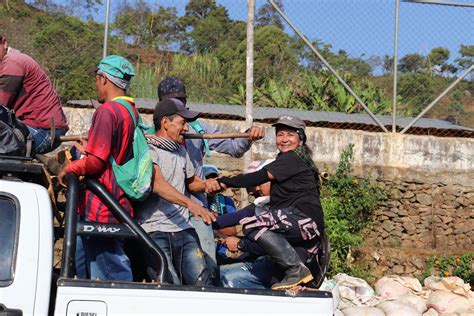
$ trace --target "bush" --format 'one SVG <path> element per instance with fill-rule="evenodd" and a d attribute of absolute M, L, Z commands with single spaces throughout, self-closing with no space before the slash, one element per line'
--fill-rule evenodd
<path fill-rule="evenodd" d="M 461 255 L 454 255 L 438 257 L 436 256 L 430 258 L 427 263 L 424 273 L 423 278 L 433 275 L 442 277 L 455 276 L 462 278 L 466 282 L 470 282 L 470 280 L 474 279 L 474 274 L 471 270 L 472 263 L 474 259 L 474 253 L 465 253 Z"/>
<path fill-rule="evenodd" d="M 360 245 L 362 241 L 361 231 L 368 223 L 379 202 L 386 199 L 387 195 L 382 189 L 370 182 L 370 178 L 366 179 L 359 179 L 351 175 L 352 169 L 350 161 L 353 157 L 353 145 L 351 144 L 347 150 L 343 151 L 338 167 L 334 175 L 325 182 L 323 184 L 321 200 L 324 212 L 326 232 L 330 241 L 331 249 L 331 262 L 329 273 L 334 274 L 342 272 L 351 274 L 355 276 L 362 276 L 368 274 L 364 271 L 352 268 L 347 261 L 351 248 Z"/>

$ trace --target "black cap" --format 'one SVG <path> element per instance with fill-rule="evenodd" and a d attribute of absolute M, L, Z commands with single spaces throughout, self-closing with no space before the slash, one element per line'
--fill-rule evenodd
<path fill-rule="evenodd" d="M 272 125 L 272 126 L 278 128 L 278 126 L 284 126 L 292 128 L 298 133 L 299 137 L 303 142 L 305 145 L 307 138 L 305 132 L 305 122 L 302 120 L 296 117 L 288 115 L 284 115 L 279 117 L 277 122 L 273 124 Z"/>
<path fill-rule="evenodd" d="M 179 79 L 171 77 L 167 77 L 159 83 L 158 88 L 158 95 L 160 100 L 171 98 L 186 98 L 186 92 L 184 82 Z"/>
<path fill-rule="evenodd" d="M 277 122 L 271 125 L 274 126 L 282 125 L 287 126 L 296 129 L 300 129 L 304 130 L 305 129 L 305 125 L 304 121 L 296 117 L 288 115 L 284 115 L 279 117 Z"/>
<path fill-rule="evenodd" d="M 172 98 L 170 99 L 166 99 L 158 102 L 154 110 L 153 119 L 154 121 L 159 120 L 164 117 L 174 115 L 176 114 L 183 117 L 188 121 L 194 121 L 200 113 L 188 110 L 185 106 L 181 101 L 177 99 Z"/>

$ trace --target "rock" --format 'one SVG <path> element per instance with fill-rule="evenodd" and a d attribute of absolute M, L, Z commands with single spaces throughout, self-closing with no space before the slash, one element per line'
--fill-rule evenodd
<path fill-rule="evenodd" d="M 404 267 L 400 265 L 395 265 L 392 270 L 393 272 L 393 273 L 397 274 L 401 274 L 404 273 Z"/>
<path fill-rule="evenodd" d="M 427 230 L 422 230 L 418 235 L 418 237 L 423 238 L 427 237 L 431 237 L 432 236 L 432 232 L 431 231 L 426 229 Z"/>
<path fill-rule="evenodd" d="M 407 265 L 405 268 L 405 273 L 407 274 L 411 274 L 417 270 L 416 267 L 415 267 L 412 265 Z"/>
<path fill-rule="evenodd" d="M 420 204 L 429 206 L 430 205 L 432 204 L 432 197 L 430 195 L 421 193 L 422 194 L 417 194 L 416 197 L 417 200 Z"/>
<path fill-rule="evenodd" d="M 451 223 L 449 222 L 453 221 L 453 218 L 449 216 L 445 216 L 441 218 L 442 222 L 446 224 Z"/>
<path fill-rule="evenodd" d="M 390 191 L 390 195 L 391 199 L 396 200 L 397 200 L 402 196 L 400 190 L 399 190 L 395 188 Z"/>
<path fill-rule="evenodd" d="M 403 233 L 401 227 L 396 227 L 396 229 L 394 229 L 391 233 L 391 235 L 397 237 L 401 238 L 403 235 Z"/>
<path fill-rule="evenodd" d="M 424 268 L 424 264 L 422 260 L 418 258 L 414 258 L 411 262 L 417 269 L 422 270 L 420 269 Z"/>
<path fill-rule="evenodd" d="M 416 228 L 414 224 L 409 222 L 407 222 L 402 225 L 405 230 L 411 234 L 413 234 L 416 230 Z"/>
<path fill-rule="evenodd" d="M 443 231 L 443 233 L 444 235 L 448 236 L 452 234 L 453 233 L 453 229 L 451 228 L 449 228 Z"/>
<path fill-rule="evenodd" d="M 388 210 L 384 212 L 384 216 L 385 215 L 391 218 L 396 217 L 397 217 L 397 214 L 392 211 L 393 210 L 398 210 L 393 208 L 389 211 Z"/>
<path fill-rule="evenodd" d="M 408 215 L 408 211 L 404 209 L 400 208 L 398 208 L 398 212 L 397 212 L 399 216 L 406 216 Z"/>
<path fill-rule="evenodd" d="M 405 199 L 409 199 L 415 196 L 415 195 L 412 191 L 408 191 L 404 193 L 402 197 Z"/>
<path fill-rule="evenodd" d="M 390 232 L 394 229 L 394 227 L 392 223 L 388 220 L 387 220 L 382 223 L 382 227 L 383 227 L 385 231 Z"/>
<path fill-rule="evenodd" d="M 467 200 L 464 197 L 460 196 L 462 197 L 457 197 L 455 201 L 461 205 L 465 206 L 469 206 L 469 204 Z"/>
<path fill-rule="evenodd" d="M 398 200 L 392 199 L 394 200 L 390 200 L 387 204 L 387 206 L 392 207 L 397 207 L 401 205 L 401 204 Z"/>

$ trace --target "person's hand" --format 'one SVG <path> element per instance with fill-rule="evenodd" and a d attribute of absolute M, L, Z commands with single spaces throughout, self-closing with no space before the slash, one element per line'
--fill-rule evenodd
<path fill-rule="evenodd" d="M 222 192 L 223 191 L 227 189 L 227 186 L 225 184 L 218 181 L 217 181 L 220 186 Z"/>
<path fill-rule="evenodd" d="M 66 178 L 67 174 L 65 166 L 64 168 L 62 168 L 57 177 L 58 183 L 61 186 L 65 188 L 67 187 L 67 183 Z"/>
<path fill-rule="evenodd" d="M 222 189 L 222 188 L 218 181 L 215 179 L 206 179 L 205 181 L 204 179 L 205 191 L 208 194 L 215 194 L 223 190 Z"/>
<path fill-rule="evenodd" d="M 234 236 L 230 236 L 226 238 L 224 242 L 228 250 L 232 252 L 236 252 L 239 250 L 237 245 L 240 240 L 240 238 Z"/>
<path fill-rule="evenodd" d="M 195 220 L 198 220 L 200 216 L 205 224 L 209 225 L 216 220 L 216 218 L 215 214 L 211 212 L 199 204 L 191 200 L 188 204 L 188 208 L 191 214 L 193 214 Z"/>
<path fill-rule="evenodd" d="M 265 131 L 263 127 L 252 126 L 248 131 L 249 137 L 249 141 L 252 142 L 262 139 L 265 137 Z"/>
<path fill-rule="evenodd" d="M 80 140 L 75 142 L 73 145 L 82 155 L 86 154 L 86 152 L 85 148 L 87 145 L 87 140 L 80 138 Z"/>

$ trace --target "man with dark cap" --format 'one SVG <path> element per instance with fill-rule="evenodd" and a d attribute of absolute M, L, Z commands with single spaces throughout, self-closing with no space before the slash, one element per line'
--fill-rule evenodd
<path fill-rule="evenodd" d="M 94 113 L 85 150 L 86 154 L 82 159 L 74 161 L 66 166 L 58 176 L 59 184 L 65 186 L 65 177 L 67 173 L 73 173 L 78 176 L 88 176 L 96 178 L 133 217 L 133 209 L 131 203 L 117 182 L 110 161 L 113 157 L 117 164 L 121 165 L 133 158 L 133 143 L 135 127 L 134 120 L 123 103 L 127 102 L 131 107 L 137 120 L 139 115 L 134 105 L 134 100 L 126 95 L 126 91 L 129 87 L 131 78 L 135 75 L 135 70 L 128 60 L 121 56 L 111 55 L 101 59 L 95 77 L 98 100 L 101 104 Z M 123 242 L 115 239 L 82 236 L 78 241 L 76 253 L 76 271 L 79 277 L 91 279 L 133 281 L 130 262 L 123 249 Z M 103 223 L 117 223 L 116 219 L 106 205 L 91 190 L 85 190 L 78 203 L 78 210 L 81 216 L 87 221 Z"/>
<path fill-rule="evenodd" d="M 210 156 L 210 150 L 214 150 L 218 152 L 228 154 L 239 159 L 245 152 L 249 150 L 253 142 L 264 137 L 264 128 L 253 126 L 247 131 L 250 135 L 248 139 L 243 138 L 227 139 L 211 139 L 207 140 L 197 139 L 187 139 L 185 144 L 188 153 L 193 164 L 196 169 L 196 173 L 200 178 L 204 178 L 203 171 L 203 159 L 205 155 Z M 193 225 L 198 233 L 202 248 L 206 254 L 206 261 L 213 274 L 217 275 L 216 248 L 212 227 L 206 225 L 200 220 L 193 221 Z M 186 91 L 184 83 L 180 79 L 167 77 L 158 84 L 158 95 L 160 100 L 172 98 L 179 99 L 186 106 L 187 98 Z M 198 119 L 189 123 L 191 133 L 210 134 L 220 133 L 220 131 L 211 125 Z M 207 207 L 207 198 L 204 193 L 194 194 L 194 197 Z"/>
<path fill-rule="evenodd" d="M 198 116 L 197 112 L 188 111 L 180 100 L 171 98 L 159 102 L 155 108 L 153 118 L 156 134 L 147 136 L 147 140 L 151 151 L 155 172 L 154 194 L 138 206 L 138 221 L 167 257 L 170 277 L 174 284 L 180 284 L 202 286 L 211 285 L 211 276 L 210 271 L 207 267 L 203 252 L 200 246 L 199 239 L 193 226 L 190 222 L 190 215 L 196 219 L 200 217 L 209 225 L 215 218 L 213 214 L 185 195 L 186 190 L 192 193 L 203 192 L 213 186 L 219 190 L 221 186 L 214 180 L 204 180 L 199 178 L 186 150 L 182 144 L 184 139 L 183 134 L 189 131 L 187 122 L 192 121 Z M 149 269 L 150 277 L 154 279 L 156 272 Z M 170 190 L 169 185 L 175 189 Z"/>

